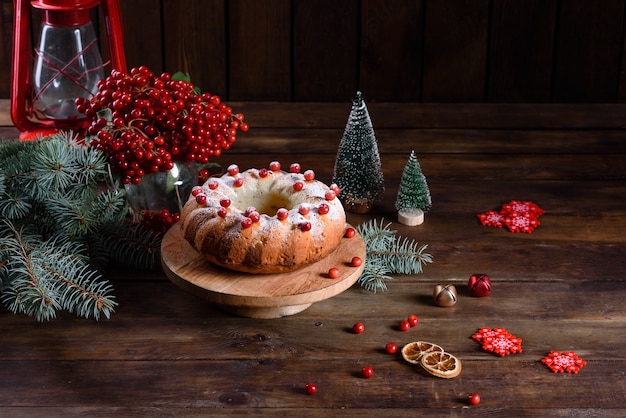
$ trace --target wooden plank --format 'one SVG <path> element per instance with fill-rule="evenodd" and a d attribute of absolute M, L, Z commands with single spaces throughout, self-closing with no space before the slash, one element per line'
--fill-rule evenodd
<path fill-rule="evenodd" d="M 457 103 L 408 103 L 402 104 L 367 102 L 367 104 L 374 128 L 478 128 L 491 129 L 526 128 L 552 130 L 557 129 L 619 129 L 626 128 L 626 106 L 621 104 L 546 104 L 500 103 L 496 104 L 474 103 L 463 104 Z M 232 102 L 231 106 L 245 115 L 252 129 L 256 127 L 295 128 L 345 128 L 352 104 L 347 100 L 346 103 L 306 103 L 248 102 L 244 103 Z"/>
<path fill-rule="evenodd" d="M 354 0 L 338 2 L 329 0 L 311 2 L 293 2 L 293 101 L 346 101 L 351 99 L 357 89 L 358 15 L 357 6 L 358 2 Z"/>
<path fill-rule="evenodd" d="M 292 92 L 291 61 L 291 5 L 290 0 L 267 0 L 263 2 L 249 2 L 242 0 L 235 0 L 228 3 L 229 29 L 229 61 L 228 65 L 229 91 L 229 100 L 267 100 L 290 101 Z"/>
<path fill-rule="evenodd" d="M 557 4 L 556 0 L 537 0 L 520 2 L 513 0 L 493 2 L 493 11 L 489 53 L 487 97 L 487 101 L 504 102 L 549 102 L 551 98 L 552 64 L 553 59 Z"/>
<path fill-rule="evenodd" d="M 489 0 L 465 0 L 463 1 L 444 1 L 426 2 L 424 27 L 423 88 L 422 101 L 427 102 L 482 102 L 485 98 L 486 66 L 488 45 L 489 13 Z"/>
<path fill-rule="evenodd" d="M 193 0 L 185 1 L 183 7 L 179 1 L 171 0 L 164 0 L 163 5 L 164 26 L 163 30 L 164 42 L 164 64 L 165 70 L 172 73 L 182 71 L 190 74 L 192 82 L 202 90 L 227 98 L 228 89 L 227 80 L 227 48 L 226 44 L 227 34 L 225 18 L 226 14 L 224 2 L 220 0 Z"/>
<path fill-rule="evenodd" d="M 466 406 L 467 391 L 481 390 L 481 408 L 508 408 L 517 412 L 530 408 L 546 408 L 567 406 L 571 408 L 623 408 L 623 397 L 614 395 L 626 391 L 626 381 L 620 378 L 626 361 L 593 361 L 576 376 L 555 375 L 535 359 L 524 361 L 494 358 L 485 354 L 482 361 L 465 361 L 465 372 L 457 379 L 442 379 L 426 376 L 412 365 L 388 355 L 378 352 L 369 359 L 376 372 L 374 378 L 365 380 L 357 375 L 366 359 L 351 361 L 332 359 L 325 361 L 297 361 L 282 358 L 280 348 L 275 359 L 264 361 L 253 359 L 238 361 L 133 361 L 129 362 L 99 361 L 68 362 L 60 361 L 38 362 L 7 362 L 2 364 L 3 372 L 11 378 L 0 383 L 6 406 L 91 407 L 96 406 L 186 408 L 271 408 L 344 408 L 362 410 L 381 407 L 381 392 L 385 397 L 383 404 L 397 408 L 458 408 Z M 315 397 L 307 396 L 302 390 L 304 383 L 313 380 L 321 388 Z M 588 396 L 590 386 L 594 388 L 594 396 Z"/>
<path fill-rule="evenodd" d="M 367 101 L 383 101 L 414 102 L 419 101 L 421 90 L 421 59 L 423 46 L 421 36 L 421 28 L 423 20 L 422 0 L 406 0 L 391 2 L 380 0 L 366 0 L 362 2 L 361 17 L 361 34 L 359 87 Z"/>
<path fill-rule="evenodd" d="M 609 0 L 599 3 L 595 1 L 566 0 L 561 2 L 557 38 L 553 100 L 559 102 L 612 102 L 616 100 L 619 72 L 620 57 L 622 48 L 624 17 L 624 0 Z"/>
<path fill-rule="evenodd" d="M 124 1 L 120 2 L 120 11 L 123 23 L 124 37 L 124 46 L 128 71 L 132 68 L 144 65 L 151 69 L 154 72 L 158 74 L 164 71 L 163 63 L 163 46 L 162 42 L 163 34 L 161 10 L 161 0 L 137 0 L 132 2 Z"/>

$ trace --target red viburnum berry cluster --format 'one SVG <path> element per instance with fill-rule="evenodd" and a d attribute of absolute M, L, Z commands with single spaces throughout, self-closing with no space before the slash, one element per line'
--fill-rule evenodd
<path fill-rule="evenodd" d="M 152 211 L 146 210 L 136 214 L 137 216 L 133 222 L 134 222 L 158 234 L 165 234 L 169 229 L 169 228 L 180 220 L 180 213 L 172 213 L 166 209 L 163 209 L 159 211 Z"/>
<path fill-rule="evenodd" d="M 522 352 L 522 339 L 515 336 L 510 333 L 504 328 L 480 328 L 476 333 L 472 335 L 472 338 L 481 344 L 483 350 L 496 354 L 502 357 L 508 355 Z"/>
<path fill-rule="evenodd" d="M 247 132 L 248 126 L 242 113 L 235 114 L 232 109 L 217 96 L 207 93 L 199 94 L 191 82 L 184 80 L 174 80 L 169 72 L 156 75 L 144 66 L 134 68 L 128 73 L 113 71 L 110 76 L 99 82 L 98 91 L 91 99 L 80 98 L 76 99 L 77 110 L 85 115 L 92 122 L 86 132 L 94 138 L 89 140 L 89 145 L 103 151 L 107 156 L 112 168 L 121 172 L 123 184 L 138 184 L 145 174 L 173 169 L 174 161 L 208 163 L 211 157 L 218 156 L 235 142 L 238 131 Z M 105 116 L 106 108 L 111 113 Z"/>
<path fill-rule="evenodd" d="M 582 359 L 574 352 L 567 352 L 552 351 L 547 355 L 541 361 L 555 373 L 572 373 L 577 374 L 580 369 L 586 364 L 586 361 Z"/>
<path fill-rule="evenodd" d="M 540 225 L 538 218 L 546 212 L 533 202 L 526 201 L 513 200 L 508 203 L 503 205 L 500 211 L 490 210 L 477 215 L 482 225 L 503 228 L 504 225 L 512 232 L 517 232 L 532 233 L 534 229 Z"/>

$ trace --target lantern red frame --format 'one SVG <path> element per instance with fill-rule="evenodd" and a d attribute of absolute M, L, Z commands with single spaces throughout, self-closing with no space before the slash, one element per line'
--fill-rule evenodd
<path fill-rule="evenodd" d="M 119 0 L 14 0 L 14 30 L 12 62 L 11 102 L 11 117 L 14 124 L 22 133 L 20 137 L 24 139 L 38 135 L 42 136 L 65 129 L 70 130 L 79 129 L 82 121 L 76 119 L 68 120 L 33 117 L 32 110 L 32 86 L 30 61 L 32 56 L 31 23 L 31 7 L 54 13 L 62 17 L 63 25 L 71 26 L 73 21 L 80 20 L 91 9 L 100 5 L 102 10 L 107 37 L 111 69 L 126 72 L 126 63 L 123 42 L 123 31 L 119 4 Z"/>

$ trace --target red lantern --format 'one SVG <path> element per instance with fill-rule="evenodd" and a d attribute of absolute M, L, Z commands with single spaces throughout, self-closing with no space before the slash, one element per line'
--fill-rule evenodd
<path fill-rule="evenodd" d="M 126 65 L 123 47 L 123 35 L 118 0 L 15 0 L 12 82 L 11 89 L 11 116 L 14 124 L 21 132 L 22 139 L 45 135 L 61 130 L 81 131 L 85 119 L 76 109 L 74 101 L 77 97 L 91 97 L 97 90 L 98 81 L 105 77 L 104 68 L 108 63 L 103 63 L 89 11 L 101 4 L 106 28 L 111 68 L 125 72 Z M 31 7 L 44 11 L 39 39 L 37 46 L 30 40 L 31 26 Z M 31 57 L 34 61 L 31 68 Z"/>

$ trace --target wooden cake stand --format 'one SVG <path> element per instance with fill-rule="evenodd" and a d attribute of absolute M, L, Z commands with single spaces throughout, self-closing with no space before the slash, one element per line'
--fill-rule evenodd
<path fill-rule="evenodd" d="M 298 313 L 306 309 L 312 304 L 332 297 L 346 290 L 356 282 L 363 271 L 366 253 L 365 243 L 358 233 L 352 238 L 343 238 L 338 248 L 324 259 L 295 271 L 286 273 L 257 275 L 229 270 L 213 264 L 193 249 L 189 243 L 183 238 L 180 224 L 176 224 L 164 235 L 161 248 L 163 269 L 170 280 L 181 288 L 220 306 L 225 310 L 240 316 L 255 318 L 277 318 Z M 337 267 L 341 274 L 339 278 L 333 279 L 328 276 L 329 268 Z M 350 262 L 355 255 L 364 260 L 360 267 L 353 267 Z"/>

